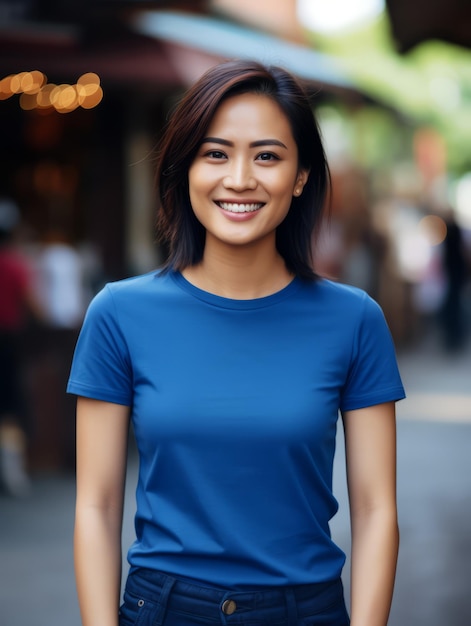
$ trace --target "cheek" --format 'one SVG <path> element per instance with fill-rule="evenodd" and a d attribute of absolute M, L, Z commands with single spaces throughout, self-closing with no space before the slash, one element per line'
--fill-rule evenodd
<path fill-rule="evenodd" d="M 272 198 L 276 200 L 280 203 L 290 205 L 292 201 L 295 185 L 290 181 L 286 181 L 281 185 L 279 180 L 278 184 L 272 186 Z"/>
<path fill-rule="evenodd" d="M 189 194 L 190 202 L 194 208 L 197 203 L 199 197 L 200 199 L 206 190 L 204 183 L 204 179 L 201 174 L 198 167 L 194 167 L 189 171 L 188 180 Z"/>
<path fill-rule="evenodd" d="M 199 167 L 195 166 L 189 172 L 188 178 L 189 194 L 189 199 L 192 210 L 195 215 L 200 222 L 204 221 L 207 207 L 207 202 L 210 192 L 211 186 Z"/>
<path fill-rule="evenodd" d="M 266 179 L 267 186 L 271 191 L 272 195 L 277 196 L 291 196 L 294 190 L 297 179 L 297 172 L 291 168 L 287 168 L 283 171 L 276 171 L 270 172 L 270 175 Z"/>
<path fill-rule="evenodd" d="M 200 194 L 209 193 L 215 184 L 216 178 L 215 173 L 209 168 L 204 165 L 194 164 L 190 169 L 188 175 L 188 181 L 190 194 Z"/>
<path fill-rule="evenodd" d="M 200 177 L 197 166 L 193 165 L 189 170 L 188 175 L 188 182 L 190 194 L 192 193 L 192 190 L 196 189 L 200 186 L 198 182 Z"/>

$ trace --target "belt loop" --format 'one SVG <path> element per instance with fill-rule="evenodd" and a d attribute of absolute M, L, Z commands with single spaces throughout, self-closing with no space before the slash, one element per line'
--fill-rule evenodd
<path fill-rule="evenodd" d="M 163 584 L 161 593 L 159 598 L 157 611 L 156 609 L 155 614 L 155 618 L 153 622 L 153 626 L 162 626 L 163 622 L 166 612 L 169 596 L 173 587 L 177 580 L 169 576 L 165 576 L 165 580 Z"/>
<path fill-rule="evenodd" d="M 285 588 L 285 594 L 287 613 L 287 626 L 296 626 L 298 622 L 297 603 L 295 593 L 292 588 Z"/>

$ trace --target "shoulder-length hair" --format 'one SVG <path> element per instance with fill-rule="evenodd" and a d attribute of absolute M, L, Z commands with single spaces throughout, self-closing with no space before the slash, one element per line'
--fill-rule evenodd
<path fill-rule="evenodd" d="M 298 150 L 299 168 L 307 170 L 309 175 L 301 195 L 293 198 L 289 212 L 276 231 L 276 245 L 289 270 L 300 277 L 312 280 L 318 278 L 312 267 L 312 236 L 318 230 L 330 182 L 330 175 L 318 126 L 307 95 L 300 83 L 289 73 L 280 67 L 266 66 L 254 61 L 236 60 L 216 65 L 210 69 L 190 88 L 177 107 L 169 120 L 163 135 L 157 169 L 157 182 L 160 198 L 160 203 L 157 216 L 157 230 L 158 238 L 168 251 L 168 257 L 163 267 L 163 271 L 171 269 L 180 271 L 202 260 L 205 241 L 205 230 L 195 216 L 190 203 L 188 176 L 189 169 L 219 105 L 229 97 L 246 93 L 266 95 L 277 103 L 288 119 Z"/>

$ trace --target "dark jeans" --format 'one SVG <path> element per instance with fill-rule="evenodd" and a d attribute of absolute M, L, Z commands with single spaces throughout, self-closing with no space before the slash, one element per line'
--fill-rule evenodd
<path fill-rule="evenodd" d="M 341 580 L 317 584 L 257 590 L 252 592 L 234 592 L 194 585 L 159 572 L 141 569 L 130 574 L 126 584 L 123 604 L 120 609 L 120 626 L 199 626 L 206 624 L 232 626 L 348 626 L 350 622 L 345 605 Z"/>

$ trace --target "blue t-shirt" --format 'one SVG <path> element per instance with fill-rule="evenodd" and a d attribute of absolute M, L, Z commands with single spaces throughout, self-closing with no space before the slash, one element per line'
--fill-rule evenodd
<path fill-rule="evenodd" d="M 150 568 L 213 586 L 239 590 L 269 586 L 306 584 L 339 578 L 346 555 L 332 542 L 328 525 L 338 506 L 331 489 L 338 411 L 356 409 L 404 397 L 391 337 L 380 307 L 363 291 L 324 280 L 309 283 L 297 278 L 282 290 L 270 296 L 249 300 L 234 300 L 207 293 L 189 283 L 180 273 L 154 273 L 109 284 L 92 300 L 76 348 L 68 389 L 70 393 L 131 406 L 133 426 L 141 459 L 137 490 L 136 539 L 127 556 L 132 568 Z"/>

